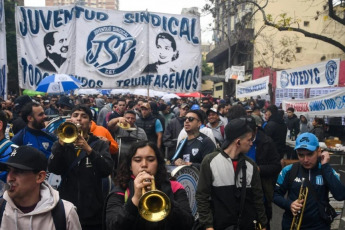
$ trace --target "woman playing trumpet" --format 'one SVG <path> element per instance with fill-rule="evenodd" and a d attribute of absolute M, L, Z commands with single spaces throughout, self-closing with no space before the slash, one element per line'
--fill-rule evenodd
<path fill-rule="evenodd" d="M 186 192 L 181 184 L 175 181 L 169 181 L 169 177 L 165 167 L 165 163 L 163 158 L 156 145 L 150 142 L 144 141 L 134 143 L 119 168 L 115 182 L 116 187 L 114 192 L 108 198 L 106 205 L 106 229 L 145 229 L 156 230 L 154 229 L 171 230 L 176 229 L 181 230 L 186 229 L 190 230 L 193 224 L 193 220 Z M 165 219 L 157 222 L 151 222 L 146 220 L 140 216 L 138 211 L 139 201 L 143 194 L 143 188 L 150 190 L 153 186 L 152 182 L 154 178 L 156 187 L 170 198 L 171 206 L 171 211 Z"/>

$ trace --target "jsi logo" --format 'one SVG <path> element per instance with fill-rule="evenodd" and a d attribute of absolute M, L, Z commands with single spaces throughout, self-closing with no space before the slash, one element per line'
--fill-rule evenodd
<path fill-rule="evenodd" d="M 109 76 L 113 76 L 121 73 L 129 67 L 133 61 L 135 56 L 136 45 L 136 41 L 128 32 L 123 29 L 119 27 L 113 26 L 105 26 L 97 28 L 91 32 L 88 38 L 87 47 L 87 54 L 85 59 L 86 63 L 95 67 L 102 74 Z"/>

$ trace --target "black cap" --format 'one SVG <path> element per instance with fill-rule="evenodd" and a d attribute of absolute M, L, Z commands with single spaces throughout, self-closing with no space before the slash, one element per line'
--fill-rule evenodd
<path fill-rule="evenodd" d="M 48 161 L 44 153 L 33 147 L 24 145 L 14 149 L 9 157 L 7 162 L 0 162 L 0 167 L 4 170 L 6 166 L 10 166 L 14 168 L 25 170 L 38 171 L 46 171 Z"/>
<path fill-rule="evenodd" d="M 30 102 L 32 102 L 32 99 L 27 95 L 22 95 L 15 99 L 14 104 L 14 109 L 19 112 L 24 105 Z"/>
<path fill-rule="evenodd" d="M 226 139 L 222 146 L 223 150 L 224 149 L 230 145 L 234 140 L 251 131 L 251 130 L 247 123 L 246 118 L 235 118 L 237 119 L 230 120 L 230 122 L 226 125 L 225 130 Z"/>
<path fill-rule="evenodd" d="M 57 105 L 61 105 L 69 107 L 71 110 L 74 106 L 73 100 L 66 96 L 62 96 L 59 100 L 57 104 Z"/>

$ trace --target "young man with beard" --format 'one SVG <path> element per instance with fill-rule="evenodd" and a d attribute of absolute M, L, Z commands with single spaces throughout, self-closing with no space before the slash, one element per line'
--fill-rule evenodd
<path fill-rule="evenodd" d="M 222 229 L 254 229 L 254 220 L 258 221 L 261 225 L 263 230 L 266 230 L 267 219 L 263 202 L 263 195 L 258 167 L 252 160 L 245 155 L 252 146 L 253 136 L 252 131 L 245 121 L 239 118 L 231 120 L 225 128 L 226 140 L 223 145 L 222 149 L 218 149 L 204 158 L 201 164 L 198 185 L 196 193 L 196 198 L 200 224 L 207 230 Z"/>
<path fill-rule="evenodd" d="M 109 144 L 90 133 L 90 129 L 92 113 L 88 107 L 83 105 L 77 105 L 72 111 L 71 119 L 67 120 L 75 124 L 79 124 L 81 131 L 74 143 L 65 143 L 60 139 L 54 143 L 51 155 L 48 162 L 48 170 L 54 174 L 62 176 L 62 180 L 58 189 L 61 198 L 70 201 L 77 207 L 77 211 L 83 230 L 95 230 L 102 229 L 102 211 L 104 199 L 105 198 L 102 189 L 102 178 L 108 177 L 111 173 L 113 168 L 113 163 L 109 151 Z"/>
<path fill-rule="evenodd" d="M 187 113 L 184 119 L 184 128 L 188 136 L 182 140 L 178 145 L 177 149 L 171 161 L 177 166 L 184 165 L 191 165 L 195 167 L 199 168 L 200 164 L 205 156 L 210 153 L 214 151 L 216 147 L 212 140 L 204 134 L 200 132 L 200 127 L 203 123 L 203 117 L 200 110 L 192 110 Z"/>
<path fill-rule="evenodd" d="M 30 102 L 23 107 L 21 114 L 22 119 L 26 122 L 27 126 L 23 129 L 18 132 L 11 140 L 14 143 L 19 146 L 28 145 L 37 148 L 45 154 L 48 159 L 52 151 L 51 150 L 52 146 L 56 139 L 56 137 L 44 131 L 45 126 L 45 122 L 46 116 L 42 106 L 34 102 Z"/>

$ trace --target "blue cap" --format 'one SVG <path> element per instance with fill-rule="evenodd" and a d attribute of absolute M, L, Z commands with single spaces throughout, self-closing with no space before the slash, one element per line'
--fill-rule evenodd
<path fill-rule="evenodd" d="M 306 149 L 311 151 L 315 151 L 319 146 L 319 142 L 317 137 L 314 134 L 310 133 L 304 133 L 300 135 L 299 135 L 296 141 L 296 145 L 294 149 L 296 150 L 299 149 Z"/>
<path fill-rule="evenodd" d="M 193 104 L 195 105 L 192 105 L 191 110 L 199 110 L 200 108 L 201 107 L 197 104 Z"/>

